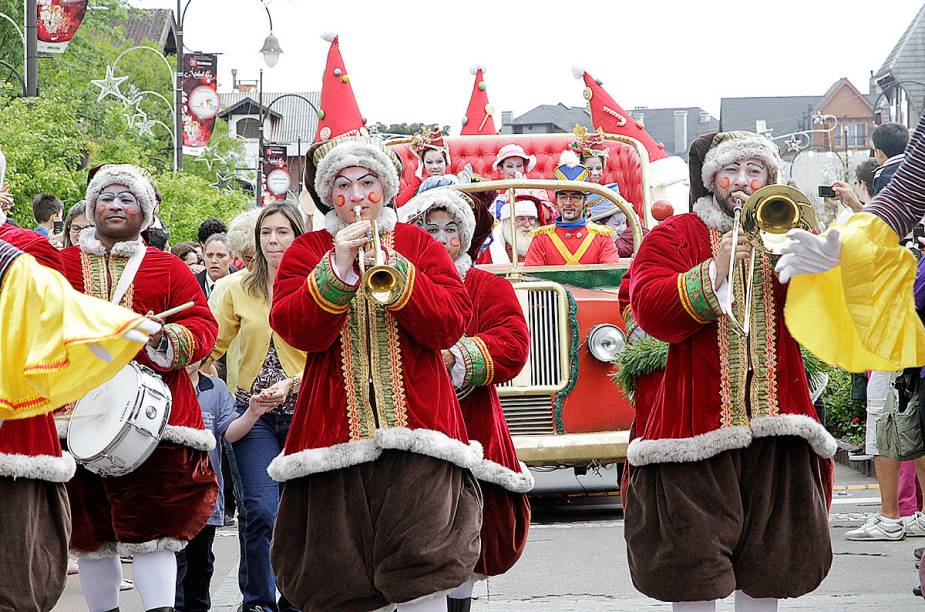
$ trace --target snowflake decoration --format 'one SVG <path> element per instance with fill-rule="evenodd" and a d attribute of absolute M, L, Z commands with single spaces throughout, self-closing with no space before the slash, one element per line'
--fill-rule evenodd
<path fill-rule="evenodd" d="M 111 95 L 120 100 L 125 99 L 118 87 L 129 78 L 128 76 L 116 77 L 114 75 L 112 66 L 107 66 L 106 75 L 103 79 L 97 80 L 91 80 L 92 84 L 100 88 L 100 92 L 97 99 L 98 103 L 103 101 L 107 97 Z"/>

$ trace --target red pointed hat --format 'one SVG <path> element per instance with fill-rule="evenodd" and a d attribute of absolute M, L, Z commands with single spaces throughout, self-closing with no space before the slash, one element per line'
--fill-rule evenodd
<path fill-rule="evenodd" d="M 466 114 L 462 121 L 461 135 L 498 135 L 492 116 L 495 110 L 488 99 L 483 73 L 483 68 L 479 66 L 474 66 L 471 71 L 475 76 L 475 81 Z"/>
<path fill-rule="evenodd" d="M 582 96 L 587 100 L 590 107 L 592 122 L 595 128 L 602 128 L 604 132 L 632 137 L 641 142 L 648 152 L 650 162 L 667 157 L 664 146 L 656 142 L 648 133 L 641 122 L 635 120 L 606 92 L 598 81 L 594 80 L 588 72 L 578 69 L 573 69 L 573 74 L 576 78 L 584 80 L 585 86 Z"/>
<path fill-rule="evenodd" d="M 322 37 L 331 43 L 322 82 L 320 106 L 318 110 L 318 124 L 314 142 L 323 142 L 350 132 L 366 134 L 365 122 L 359 110 L 339 48 L 338 36 L 327 34 Z"/>

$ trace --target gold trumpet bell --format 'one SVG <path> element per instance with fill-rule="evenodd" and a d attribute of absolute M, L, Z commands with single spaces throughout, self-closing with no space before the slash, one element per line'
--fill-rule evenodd
<path fill-rule="evenodd" d="M 749 197 L 742 209 L 742 225 L 745 232 L 753 237 L 760 237 L 766 249 L 773 253 L 778 254 L 787 241 L 786 234 L 790 229 L 801 228 L 811 232 L 817 230 L 817 221 L 814 207 L 811 201 L 800 191 L 787 185 L 770 185 L 758 190 Z"/>
<path fill-rule="evenodd" d="M 404 291 L 405 285 L 405 280 L 394 267 L 387 265 L 377 265 L 365 271 L 364 280 L 365 290 L 374 301 L 380 304 L 389 305 L 397 301 Z"/>

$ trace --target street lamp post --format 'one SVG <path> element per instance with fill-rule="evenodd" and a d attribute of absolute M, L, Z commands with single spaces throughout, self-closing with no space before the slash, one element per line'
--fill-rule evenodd
<path fill-rule="evenodd" d="M 36 97 L 38 94 L 38 74 L 37 27 L 37 0 L 26 0 L 25 5 L 25 54 L 24 61 L 25 67 L 26 97 Z"/>

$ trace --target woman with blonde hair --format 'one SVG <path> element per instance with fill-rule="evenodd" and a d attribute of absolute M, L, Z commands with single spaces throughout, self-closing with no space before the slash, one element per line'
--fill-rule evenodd
<path fill-rule="evenodd" d="M 259 213 L 254 231 L 255 256 L 247 269 L 232 277 L 214 308 L 220 331 L 210 360 L 221 358 L 235 337 L 239 345 L 238 364 L 229 364 L 237 369 L 235 397 L 238 417 L 228 428 L 224 438 L 233 443 L 236 467 L 240 476 L 243 498 L 238 500 L 244 509 L 244 554 L 247 572 L 243 609 L 277 609 L 275 578 L 269 562 L 269 547 L 279 499 L 279 485 L 268 476 L 267 468 L 274 457 L 281 453 L 291 421 L 306 354 L 290 346 L 269 327 L 269 315 L 274 280 L 283 255 L 295 238 L 303 234 L 302 213 L 288 202 L 270 204 Z M 279 610 L 294 609 L 282 598 L 279 603 Z"/>

